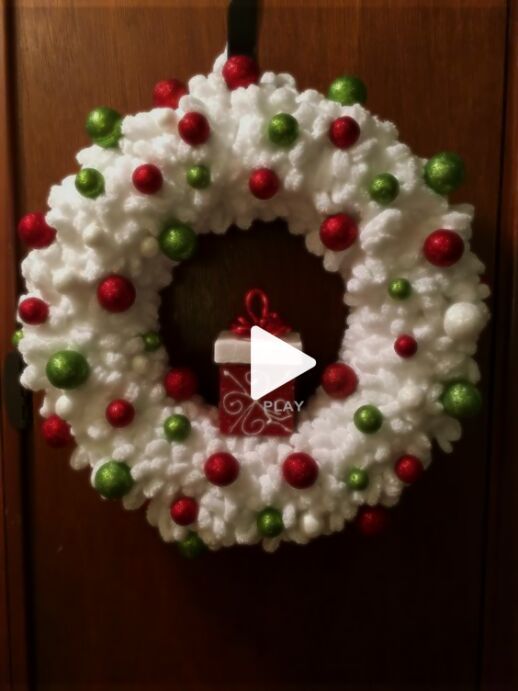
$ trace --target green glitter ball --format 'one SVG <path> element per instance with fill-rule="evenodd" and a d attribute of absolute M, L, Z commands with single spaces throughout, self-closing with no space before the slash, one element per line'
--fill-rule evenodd
<path fill-rule="evenodd" d="M 162 346 L 162 340 L 159 334 L 153 331 L 150 331 L 142 335 L 142 337 L 144 344 L 144 348 L 146 352 L 151 352 L 155 351 Z"/>
<path fill-rule="evenodd" d="M 403 300 L 408 298 L 411 294 L 412 290 L 410 282 L 404 278 L 395 278 L 390 281 L 388 288 L 389 295 L 393 298 L 399 300 Z"/>
<path fill-rule="evenodd" d="M 275 508 L 267 507 L 260 512 L 257 517 L 257 528 L 262 537 L 276 537 L 284 530 L 284 526 L 281 512 Z"/>
<path fill-rule="evenodd" d="M 441 402 L 446 413 L 456 418 L 467 418 L 475 416 L 481 411 L 482 405 L 482 397 L 480 392 L 474 385 L 467 381 L 456 381 L 447 385 L 441 397 Z"/>
<path fill-rule="evenodd" d="M 196 189 L 205 189 L 211 184 L 211 178 L 210 169 L 204 165 L 193 165 L 187 170 L 186 177 L 187 184 Z"/>
<path fill-rule="evenodd" d="M 115 147 L 122 135 L 121 130 L 122 119 L 119 113 L 108 107 L 98 107 L 91 111 L 88 116 L 86 122 L 86 131 L 94 143 L 104 148 L 108 148 Z"/>
<path fill-rule="evenodd" d="M 100 172 L 92 168 L 84 168 L 77 173 L 75 180 L 75 185 L 78 192 L 83 196 L 92 199 L 96 198 L 104 192 L 104 177 Z"/>
<path fill-rule="evenodd" d="M 424 171 L 424 178 L 427 185 L 436 192 L 442 195 L 446 195 L 452 192 L 460 186 L 464 180 L 465 176 L 465 170 L 463 161 L 460 156 L 452 152 L 442 152 L 435 155 L 427 161 Z"/>
<path fill-rule="evenodd" d="M 197 239 L 196 235 L 190 226 L 175 220 L 169 223 L 159 236 L 159 244 L 162 252 L 172 260 L 179 261 L 189 259 L 195 252 L 197 245 Z"/>
<path fill-rule="evenodd" d="M 11 340 L 13 347 L 17 348 L 24 335 L 22 329 L 16 329 L 12 335 Z"/>
<path fill-rule="evenodd" d="M 73 389 L 79 387 L 88 379 L 90 372 L 90 368 L 88 362 L 82 354 L 76 351 L 70 350 L 65 350 L 54 353 L 48 361 L 46 367 L 46 374 L 50 383 L 57 388 L 66 389 Z"/>
<path fill-rule="evenodd" d="M 348 473 L 345 481 L 348 489 L 355 491 L 360 491 L 364 490 L 368 487 L 369 483 L 369 477 L 367 471 L 359 468 L 353 467 Z"/>
<path fill-rule="evenodd" d="M 164 432 L 168 440 L 179 442 L 184 441 L 189 436 L 191 429 L 190 421 L 184 415 L 176 414 L 168 417 L 165 421 L 163 426 Z"/>
<path fill-rule="evenodd" d="M 291 147 L 298 138 L 298 122 L 292 115 L 285 113 L 279 113 L 271 118 L 268 127 L 268 137 L 271 143 L 283 147 Z"/>
<path fill-rule="evenodd" d="M 357 428 L 362 432 L 369 434 L 373 433 L 379 430 L 383 422 L 383 418 L 378 408 L 373 405 L 368 404 L 357 409 L 354 414 L 354 422 Z"/>
<path fill-rule="evenodd" d="M 371 199 L 382 205 L 390 204 L 398 196 L 399 190 L 399 183 L 396 177 L 389 173 L 383 173 L 374 177 L 369 186 L 369 192 Z"/>
<path fill-rule="evenodd" d="M 343 105 L 352 105 L 356 103 L 363 104 L 367 98 L 367 90 L 363 81 L 356 76 L 349 75 L 345 75 L 335 79 L 329 87 L 327 97 L 331 100 L 335 101 Z"/>
<path fill-rule="evenodd" d="M 206 545 L 196 533 L 190 532 L 185 538 L 177 543 L 178 548 L 182 556 L 186 558 L 191 559 L 201 556 L 207 549 Z"/>
<path fill-rule="evenodd" d="M 100 467 L 95 474 L 94 483 L 95 489 L 104 497 L 108 499 L 119 499 L 126 495 L 133 487 L 134 481 L 129 467 L 126 463 L 113 460 L 109 460 Z"/>

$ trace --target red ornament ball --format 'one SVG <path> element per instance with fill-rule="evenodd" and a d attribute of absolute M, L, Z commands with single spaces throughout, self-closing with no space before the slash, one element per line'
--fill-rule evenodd
<path fill-rule="evenodd" d="M 170 515 L 174 522 L 182 526 L 188 526 L 196 521 L 198 513 L 198 502 L 192 497 L 181 496 L 172 502 L 170 509 Z"/>
<path fill-rule="evenodd" d="M 207 119 L 202 113 L 192 111 L 185 114 L 180 120 L 178 124 L 178 130 L 181 137 L 185 142 L 193 146 L 197 146 L 206 142 L 210 135 L 210 127 Z"/>
<path fill-rule="evenodd" d="M 133 421 L 135 413 L 133 405 L 129 402 L 123 399 L 117 399 L 110 402 L 107 406 L 105 412 L 105 416 L 109 424 L 114 427 L 119 428 L 125 427 Z"/>
<path fill-rule="evenodd" d="M 134 187 L 140 192 L 144 194 L 155 194 L 161 189 L 163 182 L 162 174 L 159 168 L 152 164 L 144 164 L 137 167 L 133 172 L 132 179 Z"/>
<path fill-rule="evenodd" d="M 362 506 L 359 510 L 356 519 L 356 524 L 360 532 L 366 536 L 375 536 L 385 532 L 389 523 L 389 515 L 387 509 L 381 506 Z"/>
<path fill-rule="evenodd" d="M 42 434 L 46 443 L 50 446 L 56 448 L 62 448 L 70 445 L 73 441 L 70 426 L 67 422 L 57 415 L 53 414 L 43 421 L 41 427 Z"/>
<path fill-rule="evenodd" d="M 177 79 L 174 78 L 160 81 L 155 86 L 153 92 L 153 103 L 155 107 L 169 107 L 175 109 L 178 107 L 181 98 L 188 93 L 188 89 L 184 83 Z"/>
<path fill-rule="evenodd" d="M 192 397 L 198 391 L 198 381 L 196 376 L 193 371 L 186 367 L 172 368 L 166 375 L 164 379 L 164 386 L 168 396 L 178 401 L 183 401 Z"/>
<path fill-rule="evenodd" d="M 288 484 L 297 489 L 306 489 L 313 485 L 316 481 L 318 476 L 319 470 L 317 463 L 312 457 L 305 453 L 301 452 L 291 453 L 284 461 L 282 468 L 284 479 Z"/>
<path fill-rule="evenodd" d="M 258 199 L 265 200 L 272 198 L 278 191 L 280 186 L 280 182 L 278 176 L 272 169 L 266 168 L 257 168 L 252 171 L 249 177 L 249 188 L 251 193 Z"/>
<path fill-rule="evenodd" d="M 394 349 L 397 354 L 398 355 L 403 358 L 409 358 L 415 355 L 418 349 L 418 345 L 416 340 L 412 336 L 407 334 L 403 334 L 396 339 L 394 343 Z"/>
<path fill-rule="evenodd" d="M 462 239 L 456 232 L 446 229 L 438 229 L 430 234 L 426 239 L 423 247 L 423 251 L 426 258 L 431 264 L 440 267 L 449 267 L 459 261 L 463 254 L 464 250 L 464 243 Z"/>
<path fill-rule="evenodd" d="M 20 219 L 18 226 L 18 233 L 23 242 L 31 249 L 39 249 L 47 247 L 54 241 L 57 230 L 47 224 L 44 215 L 40 212 L 28 213 Z"/>
<path fill-rule="evenodd" d="M 358 379 L 356 374 L 351 367 L 343 363 L 334 363 L 327 366 L 322 374 L 321 381 L 323 387 L 326 393 L 333 398 L 342 399 L 346 398 L 355 392 L 358 384 Z"/>
<path fill-rule="evenodd" d="M 128 310 L 133 304 L 136 297 L 136 292 L 132 283 L 126 278 L 120 275 L 112 274 L 107 277 L 98 285 L 97 292 L 98 301 L 103 308 L 108 311 L 114 313 L 118 313 Z"/>
<path fill-rule="evenodd" d="M 400 457 L 396 462 L 394 467 L 395 473 L 401 481 L 408 484 L 412 484 L 421 478 L 424 471 L 422 463 L 417 457 L 409 454 L 407 454 Z"/>
<path fill-rule="evenodd" d="M 227 86 L 230 90 L 234 90 L 240 87 L 247 87 L 252 84 L 256 84 L 259 80 L 260 72 L 258 64 L 251 57 L 244 55 L 236 55 L 229 58 L 223 67 L 222 74 Z"/>
<path fill-rule="evenodd" d="M 49 312 L 49 308 L 46 302 L 36 297 L 29 297 L 22 301 L 19 306 L 18 311 L 20 318 L 24 323 L 32 325 L 38 325 L 44 323 L 48 318 Z"/>
<path fill-rule="evenodd" d="M 338 148 L 343 149 L 347 149 L 353 146 L 358 140 L 360 136 L 360 128 L 356 120 L 348 116 L 336 118 L 329 127 L 329 137 L 332 143 Z"/>
<path fill-rule="evenodd" d="M 219 486 L 227 486 L 231 484 L 237 479 L 241 467 L 235 457 L 228 453 L 220 452 L 211 455 L 206 461 L 204 467 L 204 471 L 207 478 L 212 484 Z"/>
<path fill-rule="evenodd" d="M 320 227 L 320 238 L 325 247 L 334 251 L 342 251 L 349 248 L 356 240 L 358 236 L 358 228 L 355 220 L 350 216 L 344 213 L 340 213 L 334 215 L 328 216 L 322 223 Z"/>

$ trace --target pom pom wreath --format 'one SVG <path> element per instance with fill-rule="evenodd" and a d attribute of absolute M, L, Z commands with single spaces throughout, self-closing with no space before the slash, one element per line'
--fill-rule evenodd
<path fill-rule="evenodd" d="M 210 169 L 204 165 L 194 165 L 187 169 L 186 178 L 187 183 L 194 189 L 206 189 L 211 184 L 211 178 Z"/>
<path fill-rule="evenodd" d="M 178 131 L 182 139 L 188 144 L 192 146 L 198 146 L 203 144 L 209 139 L 210 133 L 210 127 L 207 118 L 202 114 L 198 112 L 187 112 L 181 119 L 178 124 Z"/>
<path fill-rule="evenodd" d="M 222 75 L 229 90 L 234 90 L 240 87 L 246 88 L 252 84 L 256 84 L 259 80 L 260 72 L 258 64 L 250 57 L 246 55 L 234 55 L 229 58 L 224 65 L 222 71 Z"/>
<path fill-rule="evenodd" d="M 398 336 L 394 343 L 394 349 L 398 356 L 402 358 L 409 358 L 415 355 L 418 349 L 418 345 L 416 340 L 412 336 L 407 334 L 402 335 Z"/>
<path fill-rule="evenodd" d="M 194 498 L 185 496 L 181 496 L 173 501 L 170 508 L 170 514 L 173 521 L 180 526 L 187 526 L 192 524 L 197 520 L 198 510 L 198 504 Z"/>
<path fill-rule="evenodd" d="M 358 384 L 358 379 L 353 369 L 349 366 L 343 363 L 333 363 L 326 367 L 322 375 L 322 385 L 326 393 L 333 398 L 344 399 L 351 395 L 356 391 Z"/>
<path fill-rule="evenodd" d="M 460 260 L 464 252 L 464 243 L 462 239 L 456 232 L 445 229 L 438 229 L 430 234 L 426 239 L 423 248 L 424 255 L 429 262 L 435 266 L 443 268 L 452 266 Z"/>
<path fill-rule="evenodd" d="M 130 424 L 134 420 L 135 412 L 133 405 L 129 401 L 122 399 L 115 399 L 108 404 L 105 411 L 105 415 L 106 419 L 111 426 L 117 428 L 123 428 Z"/>
<path fill-rule="evenodd" d="M 367 90 L 365 84 L 359 77 L 351 75 L 344 75 L 335 79 L 330 86 L 327 94 L 327 98 L 340 104 L 346 106 L 354 105 L 356 103 L 364 104 L 367 99 Z"/>
<path fill-rule="evenodd" d="M 134 287 L 130 280 L 117 274 L 112 274 L 101 281 L 98 286 L 97 291 L 97 295 L 98 301 L 102 308 L 113 313 L 119 313 L 128 310 L 133 304 L 136 298 L 136 292 Z"/>
<path fill-rule="evenodd" d="M 71 350 L 65 350 L 54 353 L 47 362 L 46 369 L 46 374 L 49 381 L 54 387 L 64 389 L 72 389 L 77 388 L 83 384 L 88 378 L 90 373 L 90 368 L 86 359 L 81 353 Z"/>
<path fill-rule="evenodd" d="M 155 194 L 162 188 L 163 180 L 162 174 L 159 168 L 152 164 L 144 164 L 137 167 L 133 172 L 132 179 L 134 187 L 140 192 L 144 194 Z"/>
<path fill-rule="evenodd" d="M 227 486 L 231 484 L 237 479 L 241 467 L 235 457 L 228 453 L 224 452 L 220 452 L 211 455 L 206 461 L 204 467 L 205 476 L 211 483 L 217 486 Z"/>
<path fill-rule="evenodd" d="M 174 261 L 180 261 L 189 259 L 193 256 L 197 248 L 197 236 L 189 225 L 175 220 L 169 223 L 160 234 L 159 239 L 159 245 L 162 252 L 167 256 Z"/>
<path fill-rule="evenodd" d="M 120 114 L 116 111 L 107 107 L 98 107 L 91 111 L 87 118 L 85 127 L 88 134 L 94 143 L 104 148 L 113 148 L 117 145 L 122 135 L 121 130 L 122 119 Z"/>
<path fill-rule="evenodd" d="M 25 298 L 20 304 L 18 312 L 21 320 L 26 324 L 35 325 L 40 325 L 47 321 L 49 313 L 49 308 L 46 302 L 36 297 Z"/>
<path fill-rule="evenodd" d="M 412 292 L 412 288 L 410 283 L 407 279 L 403 278 L 396 278 L 391 280 L 389 284 L 388 291 L 389 295 L 394 299 L 399 300 L 404 300 L 410 297 Z"/>
<path fill-rule="evenodd" d="M 389 521 L 389 515 L 387 509 L 381 506 L 361 506 L 357 514 L 356 523 L 357 527 L 360 533 L 366 536 L 373 537 L 384 533 L 388 527 Z"/>
<path fill-rule="evenodd" d="M 456 381 L 447 385 L 442 395 L 441 400 L 443 406 L 446 413 L 451 416 L 459 419 L 472 417 L 480 413 L 482 406 L 482 397 L 480 392 L 474 385 L 467 381 Z"/>
<path fill-rule="evenodd" d="M 360 128 L 357 122 L 352 118 L 348 116 L 344 116 L 334 120 L 329 127 L 329 137 L 334 146 L 341 149 L 348 149 L 354 145 L 358 140 L 360 136 Z"/>
<path fill-rule="evenodd" d="M 293 116 L 287 113 L 279 113 L 271 118 L 268 127 L 268 137 L 271 143 L 280 147 L 289 148 L 294 144 L 298 137 L 298 122 Z"/>
<path fill-rule="evenodd" d="M 257 528 L 260 535 L 264 537 L 272 538 L 276 537 L 282 533 L 284 529 L 282 514 L 280 511 L 272 507 L 267 507 L 260 512 L 257 517 Z"/>
<path fill-rule="evenodd" d="M 354 414 L 354 422 L 357 428 L 363 433 L 370 434 L 377 432 L 382 427 L 383 417 L 378 408 L 373 405 L 367 404 L 358 408 Z"/>
<path fill-rule="evenodd" d="M 465 179 L 465 172 L 463 160 L 456 153 L 450 152 L 442 152 L 435 155 L 427 161 L 424 171 L 424 178 L 427 185 L 438 194 L 445 195 L 449 194 L 459 187 Z"/>
<path fill-rule="evenodd" d="M 13 333 L 11 338 L 11 342 L 14 348 L 18 348 L 19 345 L 22 339 L 24 334 L 22 329 L 16 329 Z"/>
<path fill-rule="evenodd" d="M 278 191 L 280 186 L 280 182 L 276 173 L 272 170 L 268 168 L 257 168 L 251 172 L 249 179 L 249 188 L 251 193 L 258 199 L 265 200 L 272 198 Z"/>
<path fill-rule="evenodd" d="M 383 173 L 374 177 L 369 186 L 369 192 L 371 199 L 382 205 L 387 205 L 396 199 L 399 193 L 399 183 L 396 177 L 389 173 Z"/>
<path fill-rule="evenodd" d="M 75 180 L 75 186 L 78 192 L 83 196 L 90 199 L 94 199 L 104 193 L 104 177 L 98 170 L 91 168 L 85 168 L 77 173 Z"/>
<path fill-rule="evenodd" d="M 354 491 L 363 491 L 368 487 L 369 483 L 369 476 L 366 470 L 354 467 L 350 469 L 346 477 L 345 481 L 347 486 L 349 490 Z"/>
<path fill-rule="evenodd" d="M 142 335 L 144 346 L 145 352 L 153 352 L 159 349 L 162 344 L 162 340 L 160 336 L 156 331 L 150 331 Z"/>
<path fill-rule="evenodd" d="M 119 499 L 125 496 L 132 489 L 134 482 L 129 466 L 126 463 L 113 460 L 110 460 L 99 467 L 95 475 L 94 480 L 94 486 L 100 495 L 107 499 Z"/>
<path fill-rule="evenodd" d="M 189 399 L 197 392 L 198 386 L 198 381 L 196 376 L 193 371 L 187 368 L 174 368 L 167 373 L 164 380 L 164 385 L 167 395 L 179 402 Z"/>
<path fill-rule="evenodd" d="M 424 471 L 422 463 L 416 456 L 408 454 L 402 456 L 396 461 L 394 469 L 396 476 L 403 482 L 407 484 L 412 484 L 420 479 Z"/>
<path fill-rule="evenodd" d="M 33 249 L 41 249 L 49 246 L 54 241 L 56 234 L 56 229 L 48 225 L 43 214 L 39 212 L 33 212 L 22 217 L 18 224 L 18 232 L 21 239 L 28 248 Z"/>
<path fill-rule="evenodd" d="M 177 544 L 180 553 L 184 558 L 191 559 L 197 558 L 207 551 L 207 547 L 200 537 L 195 532 L 190 532 L 184 539 L 180 540 Z"/>
<path fill-rule="evenodd" d="M 284 479 L 288 484 L 297 489 L 305 489 L 310 487 L 316 482 L 319 471 L 318 465 L 314 459 L 306 453 L 297 452 L 291 454 L 284 460 L 282 468 Z"/>
<path fill-rule="evenodd" d="M 163 426 L 165 435 L 168 440 L 172 442 L 182 442 L 186 440 L 191 431 L 191 424 L 186 416 L 179 414 L 175 414 L 166 418 Z"/>
<path fill-rule="evenodd" d="M 184 96 L 188 94 L 188 90 L 185 84 L 181 81 L 174 78 L 160 81 L 155 85 L 153 91 L 153 105 L 156 107 L 168 107 L 174 109 L 178 107 L 180 99 Z"/>
<path fill-rule="evenodd" d="M 56 448 L 63 448 L 71 445 L 73 441 L 70 426 L 67 422 L 57 415 L 53 414 L 47 418 L 42 422 L 41 429 L 44 440 L 50 446 Z"/>
<path fill-rule="evenodd" d="M 320 238 L 325 247 L 334 251 L 342 251 L 347 249 L 356 241 L 358 234 L 357 224 L 353 218 L 344 213 L 340 213 L 328 217 L 323 221 L 320 227 Z"/>

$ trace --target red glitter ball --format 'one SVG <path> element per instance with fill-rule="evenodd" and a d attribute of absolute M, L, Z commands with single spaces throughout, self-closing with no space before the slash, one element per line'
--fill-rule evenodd
<path fill-rule="evenodd" d="M 168 396 L 178 401 L 183 401 L 189 399 L 197 392 L 198 386 L 198 381 L 196 376 L 193 371 L 188 368 L 183 367 L 171 369 L 166 375 L 164 379 L 164 386 Z"/>
<path fill-rule="evenodd" d="M 69 424 L 67 422 L 57 415 L 53 414 L 43 421 L 41 427 L 42 434 L 46 443 L 50 446 L 56 448 L 61 448 L 70 445 L 73 441 Z"/>
<path fill-rule="evenodd" d="M 232 90 L 242 87 L 246 87 L 251 84 L 255 84 L 259 81 L 260 72 L 258 64 L 251 57 L 244 55 L 236 55 L 229 58 L 223 67 L 222 74 L 228 88 Z"/>
<path fill-rule="evenodd" d="M 47 320 L 49 313 L 49 308 L 46 302 L 36 297 L 29 297 L 22 301 L 19 306 L 18 311 L 20 318 L 24 323 L 32 325 L 38 325 L 43 323 Z"/>
<path fill-rule="evenodd" d="M 323 387 L 327 394 L 333 398 L 342 399 L 346 398 L 355 392 L 358 384 L 358 379 L 356 374 L 351 367 L 343 363 L 334 363 L 327 366 L 322 374 L 321 381 Z"/>
<path fill-rule="evenodd" d="M 318 476 L 319 470 L 317 463 L 310 455 L 300 452 L 290 454 L 284 461 L 282 468 L 284 478 L 288 484 L 297 489 L 306 489 L 313 485 L 316 481 Z"/>
<path fill-rule="evenodd" d="M 417 351 L 418 347 L 417 341 L 410 335 L 406 334 L 402 334 L 396 339 L 394 343 L 394 350 L 400 357 L 405 358 L 409 358 L 415 355 Z"/>
<path fill-rule="evenodd" d="M 408 454 L 402 456 L 396 461 L 394 469 L 397 476 L 401 481 L 408 484 L 412 484 L 420 478 L 424 472 L 424 468 L 420 459 L 412 455 Z"/>
<path fill-rule="evenodd" d="M 110 402 L 106 408 L 105 413 L 106 418 L 110 425 L 117 428 L 125 427 L 133 421 L 135 413 L 133 405 L 129 402 L 123 399 L 117 399 Z"/>
<path fill-rule="evenodd" d="M 193 146 L 197 146 L 206 142 L 210 135 L 210 127 L 207 119 L 203 114 L 196 112 L 187 112 L 180 120 L 178 124 L 178 130 L 181 137 L 185 142 Z"/>
<path fill-rule="evenodd" d="M 198 502 L 192 497 L 181 496 L 171 503 L 170 514 L 173 521 L 179 525 L 184 526 L 190 525 L 196 521 L 198 513 Z"/>
<path fill-rule="evenodd" d="M 131 281 L 120 275 L 114 274 L 107 277 L 98 285 L 97 294 L 98 300 L 101 306 L 106 310 L 110 312 L 117 313 L 125 311 L 131 307 L 135 301 L 136 295 L 135 289 Z"/>
<path fill-rule="evenodd" d="M 39 249 L 47 247 L 54 241 L 57 231 L 46 223 L 44 215 L 40 212 L 34 212 L 23 216 L 19 222 L 18 227 L 18 233 L 23 242 L 31 249 Z"/>
<path fill-rule="evenodd" d="M 155 194 L 161 189 L 163 182 L 162 174 L 159 168 L 152 164 L 143 164 L 135 169 L 132 176 L 133 186 L 140 192 L 144 194 Z"/>
<path fill-rule="evenodd" d="M 362 506 L 359 510 L 356 519 L 356 524 L 360 532 L 366 536 L 375 536 L 384 533 L 388 527 L 389 519 L 388 510 L 381 506 Z"/>
<path fill-rule="evenodd" d="M 160 81 L 155 86 L 153 92 L 153 104 L 157 107 L 169 107 L 175 109 L 178 107 L 179 101 L 182 97 L 188 93 L 188 89 L 184 83 L 177 79 L 174 78 Z"/>
<path fill-rule="evenodd" d="M 252 171 L 249 177 L 249 188 L 252 194 L 257 198 L 263 200 L 270 199 L 278 192 L 280 185 L 279 179 L 275 171 L 268 168 L 257 168 Z"/>
<path fill-rule="evenodd" d="M 464 243 L 462 239 L 456 232 L 445 229 L 438 229 L 430 234 L 426 239 L 423 247 L 423 251 L 426 258 L 431 264 L 440 267 L 449 267 L 459 261 L 463 254 L 464 250 Z"/>
<path fill-rule="evenodd" d="M 212 484 L 219 486 L 226 486 L 232 484 L 237 478 L 241 467 L 235 457 L 228 453 L 220 452 L 211 455 L 206 461 L 204 467 L 204 471 L 207 478 Z"/>
<path fill-rule="evenodd" d="M 329 128 L 329 137 L 332 143 L 338 148 L 343 149 L 347 149 L 354 145 L 358 141 L 360 134 L 360 128 L 356 120 L 348 116 L 344 116 L 336 119 L 332 122 Z"/>
<path fill-rule="evenodd" d="M 322 222 L 320 228 L 320 237 L 324 245 L 329 249 L 336 251 L 342 251 L 350 247 L 356 240 L 358 236 L 358 230 L 356 222 L 352 217 L 344 213 L 341 213 L 329 216 Z"/>

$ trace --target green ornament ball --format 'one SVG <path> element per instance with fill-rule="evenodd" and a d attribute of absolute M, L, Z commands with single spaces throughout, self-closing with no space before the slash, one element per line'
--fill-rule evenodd
<path fill-rule="evenodd" d="M 104 177 L 100 172 L 92 168 L 84 168 L 78 172 L 75 179 L 75 185 L 78 192 L 83 196 L 92 199 L 96 198 L 104 192 Z"/>
<path fill-rule="evenodd" d="M 345 481 L 348 488 L 353 491 L 360 491 L 364 490 L 368 487 L 369 483 L 369 477 L 367 471 L 355 467 L 350 469 L 346 477 Z"/>
<path fill-rule="evenodd" d="M 91 111 L 88 116 L 86 122 L 86 129 L 93 142 L 104 148 L 108 148 L 115 147 L 122 135 L 121 130 L 122 118 L 118 112 L 108 107 L 98 107 Z"/>
<path fill-rule="evenodd" d="M 363 81 L 356 76 L 350 75 L 344 75 L 335 79 L 330 85 L 327 95 L 328 99 L 335 101 L 343 105 L 352 105 L 356 103 L 363 104 L 367 99 L 367 90 Z"/>
<path fill-rule="evenodd" d="M 53 354 L 48 361 L 46 367 L 46 374 L 49 381 L 54 387 L 62 389 L 73 389 L 79 387 L 88 379 L 90 372 L 90 368 L 86 359 L 81 353 L 71 350 L 63 350 Z"/>
<path fill-rule="evenodd" d="M 155 351 L 162 346 L 162 340 L 159 334 L 153 331 L 150 331 L 142 335 L 142 337 L 144 344 L 144 348 L 146 352 L 151 352 Z"/>
<path fill-rule="evenodd" d="M 388 288 L 389 295 L 394 299 L 401 300 L 407 299 L 411 295 L 412 289 L 410 282 L 404 278 L 395 278 L 390 281 Z"/>
<path fill-rule="evenodd" d="M 425 166 L 424 173 L 424 178 L 427 185 L 433 190 L 439 194 L 446 195 L 452 192 L 460 186 L 464 180 L 465 176 L 465 170 L 463 160 L 458 154 L 451 152 L 442 152 L 435 155 L 428 160 Z"/>
<path fill-rule="evenodd" d="M 193 559 L 200 556 L 207 551 L 207 547 L 201 538 L 195 532 L 190 532 L 186 537 L 177 543 L 178 548 L 182 556 L 189 559 Z"/>
<path fill-rule="evenodd" d="M 187 183 L 192 187 L 196 189 L 205 189 L 211 184 L 211 176 L 210 169 L 204 165 L 194 165 L 187 169 L 186 178 Z"/>
<path fill-rule="evenodd" d="M 294 144 L 298 137 L 298 123 L 295 117 L 287 113 L 279 113 L 271 118 L 268 127 L 268 137 L 271 143 L 283 147 L 290 147 Z"/>
<path fill-rule="evenodd" d="M 278 510 L 272 507 L 267 507 L 260 512 L 257 517 L 257 526 L 260 536 L 272 538 L 280 535 L 284 528 L 282 513 Z"/>
<path fill-rule="evenodd" d="M 189 436 L 191 429 L 190 421 L 184 415 L 176 414 L 168 417 L 165 421 L 163 426 L 164 432 L 168 440 L 171 441 L 182 442 Z"/>
<path fill-rule="evenodd" d="M 368 434 L 374 433 L 380 429 L 384 418 L 378 408 L 371 404 L 367 404 L 357 409 L 354 414 L 354 422 L 357 428 L 362 432 Z"/>
<path fill-rule="evenodd" d="M 468 418 L 476 415 L 482 410 L 482 397 L 480 392 L 477 387 L 467 381 L 456 381 L 447 385 L 441 397 L 441 402 L 446 413 L 451 416 L 457 418 Z"/>
<path fill-rule="evenodd" d="M 24 335 L 22 329 L 16 329 L 13 333 L 11 338 L 11 342 L 13 346 L 13 347 L 17 348 L 19 345 Z"/>
<path fill-rule="evenodd" d="M 175 261 L 179 261 L 189 259 L 195 253 L 197 246 L 197 237 L 191 227 L 178 221 L 172 221 L 161 233 L 159 239 L 159 244 L 163 253 L 171 259 Z"/>
<path fill-rule="evenodd" d="M 399 183 L 396 177 L 389 173 L 383 173 L 374 177 L 369 186 L 369 192 L 371 199 L 382 205 L 388 205 L 398 196 L 399 190 Z"/>
<path fill-rule="evenodd" d="M 100 467 L 97 471 L 94 478 L 94 486 L 101 496 L 107 499 L 119 499 L 126 495 L 133 487 L 134 481 L 129 467 L 126 463 L 113 460 L 109 460 Z"/>

